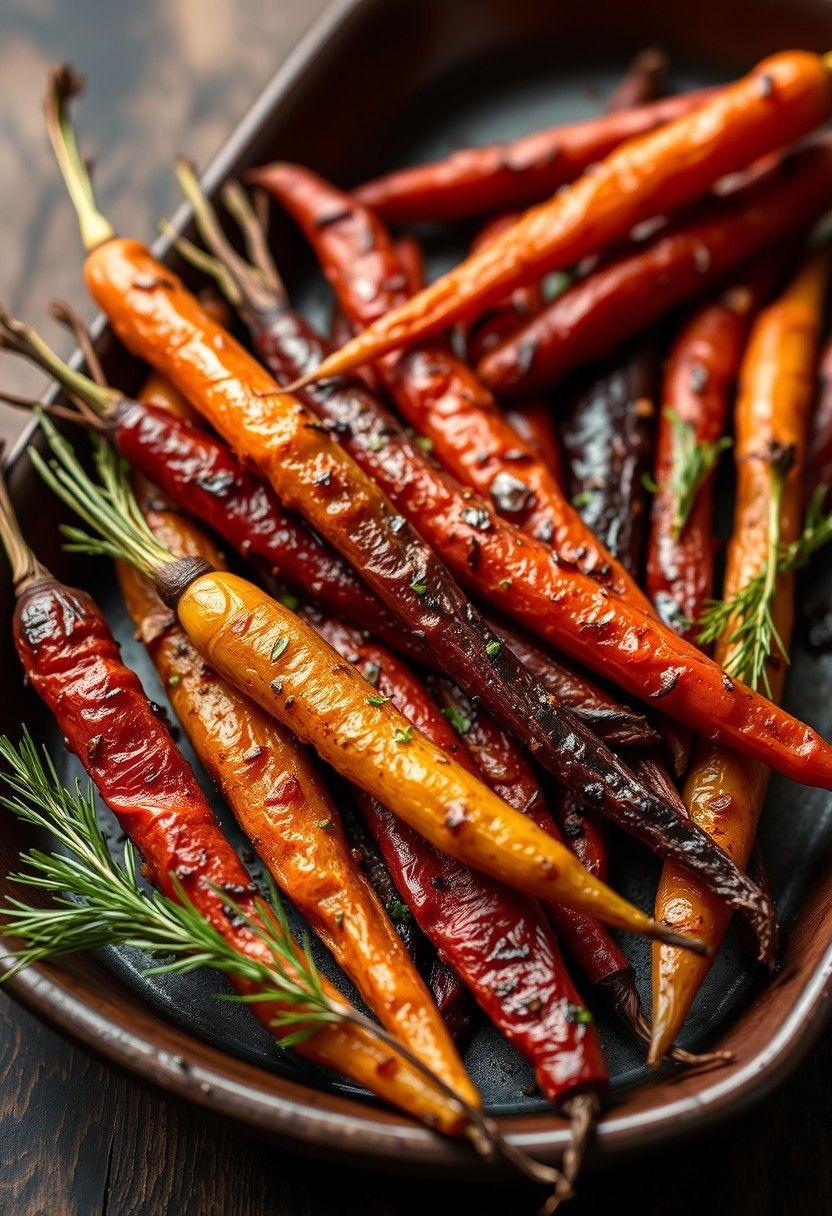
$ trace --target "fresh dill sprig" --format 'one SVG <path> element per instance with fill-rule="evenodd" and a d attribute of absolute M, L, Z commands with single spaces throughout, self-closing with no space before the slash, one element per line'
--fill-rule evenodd
<path fill-rule="evenodd" d="M 671 527 L 673 540 L 678 541 L 686 525 L 699 491 L 706 479 L 716 466 L 723 451 L 731 446 L 731 438 L 723 437 L 715 441 L 698 442 L 694 428 L 673 409 L 667 409 L 664 416 L 670 421 L 673 437 L 673 457 L 671 473 L 666 488 L 673 501 L 673 512 Z"/>
<path fill-rule="evenodd" d="M 726 600 L 711 602 L 700 617 L 698 640 L 705 645 L 723 637 L 734 650 L 724 667 L 726 671 L 756 689 L 761 683 L 767 695 L 772 695 L 767 664 L 774 653 L 784 662 L 788 662 L 787 652 L 774 622 L 772 612 L 778 576 L 804 567 L 813 555 L 832 540 L 832 511 L 823 511 L 828 488 L 824 486 L 816 488 L 807 507 L 804 527 L 800 537 L 787 545 L 781 544 L 781 506 L 783 487 L 789 463 L 788 459 L 771 463 L 772 488 L 769 505 L 768 544 L 763 569 L 733 596 Z"/>

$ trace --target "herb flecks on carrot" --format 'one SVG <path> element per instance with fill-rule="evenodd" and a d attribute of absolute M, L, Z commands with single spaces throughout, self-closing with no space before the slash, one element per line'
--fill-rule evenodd
<path fill-rule="evenodd" d="M 763 59 L 745 78 L 725 88 L 698 109 L 652 133 L 626 143 L 553 198 L 526 213 L 512 229 L 364 331 L 316 371 L 317 378 L 335 375 L 446 330 L 454 322 L 477 314 L 515 288 L 552 270 L 565 269 L 625 238 L 636 224 L 657 214 L 669 214 L 706 193 L 720 178 L 794 141 L 821 125 L 832 112 L 832 71 L 822 56 L 794 50 Z M 269 169 L 256 176 L 268 189 Z"/>

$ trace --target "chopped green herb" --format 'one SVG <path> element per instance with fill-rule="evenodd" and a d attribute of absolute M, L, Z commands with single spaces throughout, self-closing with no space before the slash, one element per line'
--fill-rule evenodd
<path fill-rule="evenodd" d="M 424 452 L 429 453 L 433 450 L 433 441 L 427 436 L 418 435 L 415 440 L 416 445 Z"/>
<path fill-rule="evenodd" d="M 394 740 L 398 743 L 409 743 L 413 738 L 413 727 L 409 725 L 404 728 L 397 728 L 394 732 Z"/>
<path fill-rule="evenodd" d="M 654 495 L 660 492 L 661 488 L 652 476 L 652 475 L 645 471 L 641 475 L 640 481 L 643 488 L 648 494 Z"/>
<path fill-rule="evenodd" d="M 299 605 L 299 599 L 295 595 L 288 593 L 280 596 L 280 602 L 286 607 L 292 611 L 296 611 Z"/>
<path fill-rule="evenodd" d="M 334 832 L 336 829 L 336 825 L 333 819 L 329 818 L 318 822 L 318 826 L 323 830 L 329 832 Z"/>
<path fill-rule="evenodd" d="M 723 437 L 713 442 L 698 442 L 693 426 L 681 418 L 676 411 L 669 409 L 664 412 L 671 423 L 673 434 L 673 463 L 668 489 L 673 498 L 672 536 L 677 542 L 689 517 L 700 488 L 716 465 L 722 452 L 732 445 L 729 437 Z"/>
<path fill-rule="evenodd" d="M 495 639 L 487 644 L 485 649 L 488 657 L 491 658 L 495 657 L 500 652 L 502 645 L 500 641 Z"/>
<path fill-rule="evenodd" d="M 411 589 L 418 595 L 424 595 L 427 591 L 427 583 L 418 579 L 411 583 Z"/>
<path fill-rule="evenodd" d="M 499 584 L 499 586 L 502 591 L 506 591 L 510 589 L 511 585 L 511 580 L 507 579 L 503 579 Z"/>
<path fill-rule="evenodd" d="M 586 490 L 574 495 L 571 500 L 572 506 L 579 510 L 588 505 L 592 501 L 593 495 L 592 491 Z"/>
<path fill-rule="evenodd" d="M 367 697 L 367 704 L 374 706 L 380 706 L 386 703 L 390 699 L 386 696 L 378 694 Z"/>
<path fill-rule="evenodd" d="M 167 682 L 168 687 L 175 687 L 181 683 L 181 675 L 177 673 L 173 673 L 168 677 Z"/>
<path fill-rule="evenodd" d="M 407 922 L 410 918 L 410 912 L 407 906 L 396 896 L 392 896 L 386 903 L 386 909 L 391 919 L 394 923 L 402 923 Z"/>
<path fill-rule="evenodd" d="M 472 720 L 454 706 L 448 706 L 440 710 L 449 722 L 457 734 L 464 736 L 469 732 L 472 726 Z"/>
<path fill-rule="evenodd" d="M 275 662 L 285 651 L 288 645 L 288 637 L 283 636 L 276 641 L 272 649 L 270 657 L 271 662 Z"/>
<path fill-rule="evenodd" d="M 368 445 L 371 451 L 376 452 L 380 451 L 383 446 L 383 441 L 381 437 L 376 435 L 370 437 Z"/>

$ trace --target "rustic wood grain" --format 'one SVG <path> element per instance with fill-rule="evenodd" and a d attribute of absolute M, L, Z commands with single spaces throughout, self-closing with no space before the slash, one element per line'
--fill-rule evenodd
<path fill-rule="evenodd" d="M 0 994 L 0 1212 L 16 1216 L 384 1216 L 469 1216 L 532 1216 L 537 1193 L 524 1186 L 443 1182 L 429 1179 L 396 1179 L 316 1162 L 256 1142 L 199 1111 L 142 1086 L 71 1046 Z M 644 1216 L 827 1216 L 832 1209 L 832 1133 L 828 1087 L 832 1069 L 832 1033 L 788 1084 L 747 1115 L 723 1129 L 663 1153 L 583 1177 L 578 1201 L 567 1210 L 575 1216 L 596 1216 L 622 1210 L 637 1210 Z"/>

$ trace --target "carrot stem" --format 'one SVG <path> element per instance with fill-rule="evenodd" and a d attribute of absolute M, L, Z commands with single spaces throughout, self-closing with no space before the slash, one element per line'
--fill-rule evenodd
<path fill-rule="evenodd" d="M 73 70 L 69 64 L 63 64 L 50 71 L 44 105 L 47 131 L 64 180 L 77 214 L 83 243 L 88 252 L 115 237 L 115 230 L 96 205 L 88 170 L 79 151 L 69 115 L 68 102 L 84 90 L 84 78 Z"/>

